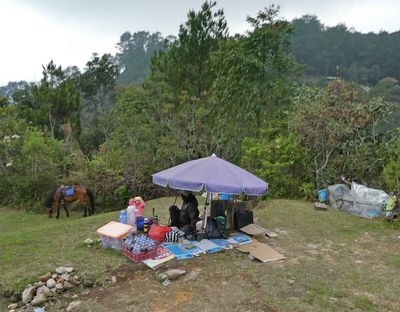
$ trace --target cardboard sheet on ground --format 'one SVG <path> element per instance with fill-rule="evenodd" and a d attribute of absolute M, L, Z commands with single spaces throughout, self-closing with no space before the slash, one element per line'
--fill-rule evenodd
<path fill-rule="evenodd" d="M 239 230 L 250 235 L 257 236 L 266 235 L 269 237 L 276 237 L 278 236 L 276 233 L 262 227 L 256 224 L 252 224 L 254 223 L 245 226 Z"/>
<path fill-rule="evenodd" d="M 279 260 L 286 258 L 284 256 L 267 245 L 259 242 L 258 241 L 254 241 L 248 244 L 238 246 L 237 249 L 242 252 L 248 253 L 257 259 L 263 262 L 267 262 Z"/>

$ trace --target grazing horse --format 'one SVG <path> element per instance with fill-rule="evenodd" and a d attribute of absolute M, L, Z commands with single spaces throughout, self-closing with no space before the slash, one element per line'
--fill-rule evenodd
<path fill-rule="evenodd" d="M 54 202 L 57 206 L 57 213 L 56 218 L 59 218 L 59 214 L 60 204 L 62 203 L 68 218 L 69 216 L 69 212 L 66 205 L 66 202 L 70 203 L 72 202 L 79 201 L 84 207 L 84 217 L 89 216 L 94 214 L 94 196 L 92 192 L 88 189 L 80 185 L 72 185 L 70 186 L 60 186 L 49 192 L 45 200 L 44 206 L 47 210 L 47 212 L 50 219 L 52 217 L 53 207 Z"/>

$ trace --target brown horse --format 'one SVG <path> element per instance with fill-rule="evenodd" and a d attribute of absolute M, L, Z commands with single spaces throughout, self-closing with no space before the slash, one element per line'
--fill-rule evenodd
<path fill-rule="evenodd" d="M 50 219 L 52 217 L 53 207 L 54 202 L 57 206 L 57 213 L 56 218 L 59 218 L 59 212 L 60 204 L 62 203 L 68 218 L 69 216 L 69 212 L 66 205 L 66 202 L 70 203 L 72 202 L 79 201 L 84 207 L 84 217 L 89 216 L 94 214 L 94 197 L 92 192 L 88 189 L 80 185 L 72 185 L 70 186 L 60 186 L 48 193 L 43 206 L 47 209 L 47 212 Z"/>

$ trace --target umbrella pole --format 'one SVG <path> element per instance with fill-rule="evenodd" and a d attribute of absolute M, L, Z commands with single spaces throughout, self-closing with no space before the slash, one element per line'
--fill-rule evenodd
<path fill-rule="evenodd" d="M 205 229 L 207 224 L 208 208 L 207 209 L 208 205 L 206 204 L 212 202 L 209 200 L 209 196 L 211 196 L 211 193 L 207 192 L 206 201 L 205 200 L 204 215 L 202 224 L 202 228 Z"/>

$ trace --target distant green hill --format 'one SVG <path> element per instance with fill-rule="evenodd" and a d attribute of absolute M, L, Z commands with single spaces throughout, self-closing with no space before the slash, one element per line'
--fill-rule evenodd
<path fill-rule="evenodd" d="M 400 78 L 400 31 L 389 33 L 384 31 L 377 33 L 370 33 L 364 34 L 348 28 L 342 24 L 332 27 L 328 27 L 322 24 L 316 16 L 312 15 L 303 15 L 305 16 L 293 20 L 294 32 L 292 40 L 292 49 L 295 57 L 298 62 L 306 66 L 306 74 L 313 76 L 334 76 L 339 75 L 346 79 L 355 81 L 362 84 L 374 85 L 384 77 L 391 77 Z"/>

